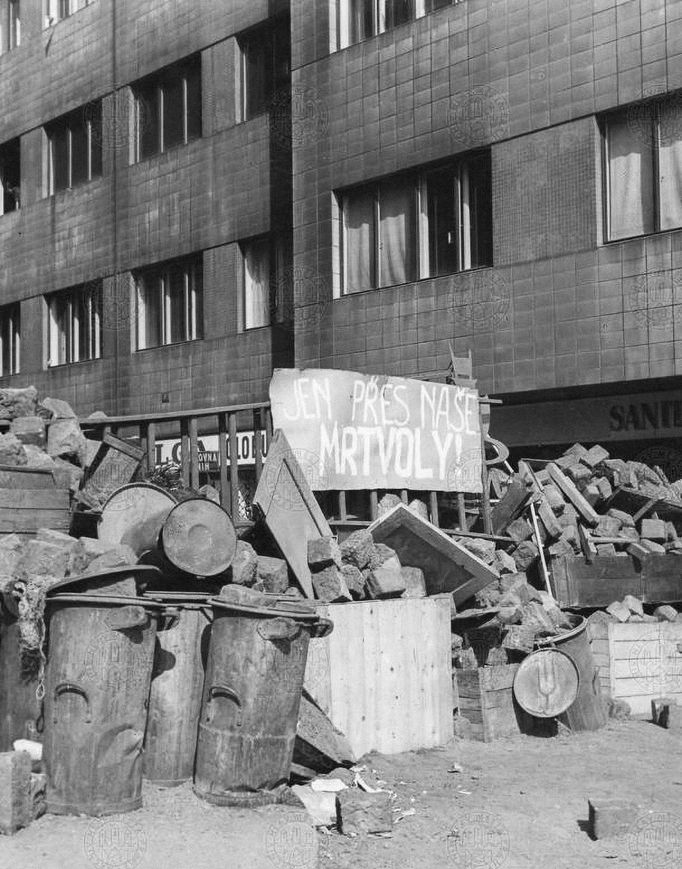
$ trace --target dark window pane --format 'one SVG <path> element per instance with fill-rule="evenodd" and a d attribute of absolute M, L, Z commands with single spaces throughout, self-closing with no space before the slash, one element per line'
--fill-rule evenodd
<path fill-rule="evenodd" d="M 167 292 L 169 300 L 170 314 L 170 322 L 167 329 L 167 342 L 174 343 L 186 340 L 186 305 L 185 282 L 185 272 L 183 268 L 176 266 L 169 268 L 167 274 Z"/>
<path fill-rule="evenodd" d="M 71 13 L 71 5 L 70 0 L 59 0 L 59 18 L 63 18 L 68 17 Z"/>
<path fill-rule="evenodd" d="M 343 210 L 346 230 L 345 235 L 346 244 L 345 259 L 346 278 L 345 283 L 346 292 L 352 293 L 374 288 L 376 280 L 375 196 L 373 190 L 348 193 L 344 198 Z"/>
<path fill-rule="evenodd" d="M 458 256 L 458 232 L 456 178 L 455 170 L 449 169 L 430 173 L 427 179 L 427 207 L 429 242 L 429 276 L 443 275 L 457 271 L 459 267 Z"/>
<path fill-rule="evenodd" d="M 66 126 L 61 126 L 54 129 L 50 135 L 51 147 L 53 190 L 60 190 L 69 187 L 69 148 L 68 144 L 69 134 Z"/>
<path fill-rule="evenodd" d="M 164 151 L 184 142 L 184 85 L 181 76 L 167 81 L 162 84 L 163 113 L 163 147 Z"/>
<path fill-rule="evenodd" d="M 203 276 L 202 267 L 199 261 L 194 267 L 193 272 L 194 302 L 195 316 L 195 332 L 190 337 L 199 339 L 203 337 Z"/>
<path fill-rule="evenodd" d="M 245 119 L 251 118 L 267 110 L 271 94 L 273 73 L 272 64 L 272 35 L 270 31 L 250 38 L 243 48 L 244 56 Z"/>
<path fill-rule="evenodd" d="M 90 153 L 91 167 L 90 178 L 95 178 L 101 176 L 102 172 L 102 132 L 101 103 L 97 103 L 89 114 L 90 126 Z"/>
<path fill-rule="evenodd" d="M 71 185 L 74 186 L 88 180 L 88 156 L 89 152 L 88 145 L 88 133 L 85 121 L 72 122 L 71 129 L 71 164 L 72 174 Z"/>
<path fill-rule="evenodd" d="M 374 16 L 373 12 L 375 0 L 350 0 L 349 7 L 349 40 L 351 44 L 361 41 L 373 35 L 374 35 Z"/>
<path fill-rule="evenodd" d="M 290 67 L 291 60 L 290 55 L 291 38 L 290 33 L 290 23 L 288 17 L 275 26 L 273 33 L 273 78 L 270 99 L 273 93 L 279 93 L 284 90 L 289 93 L 291 72 Z"/>
<path fill-rule="evenodd" d="M 139 156 L 141 160 L 160 152 L 160 123 L 158 86 L 155 84 L 141 88 L 137 95 Z"/>
<path fill-rule="evenodd" d="M 154 347 L 161 345 L 161 328 L 163 312 L 160 288 L 160 275 L 156 272 L 150 272 L 141 279 L 143 290 L 142 294 L 144 310 L 144 347 Z"/>
<path fill-rule="evenodd" d="M 451 5 L 452 0 L 426 0 L 425 11 L 428 13 L 445 7 Z"/>
<path fill-rule="evenodd" d="M 471 234 L 471 267 L 475 268 L 492 264 L 492 190 L 490 156 L 486 154 L 468 161 L 469 179 L 469 203 Z"/>
<path fill-rule="evenodd" d="M 2 214 L 18 209 L 20 205 L 20 146 L 19 139 L 14 139 L 0 148 L 0 184 L 2 188 L 3 203 Z"/>
<path fill-rule="evenodd" d="M 187 141 L 201 137 L 202 133 L 202 102 L 201 79 L 201 68 L 199 64 L 189 69 L 187 75 Z"/>
<path fill-rule="evenodd" d="M 414 19 L 415 15 L 414 8 L 414 0 L 386 0 L 386 29 L 391 28 Z"/>

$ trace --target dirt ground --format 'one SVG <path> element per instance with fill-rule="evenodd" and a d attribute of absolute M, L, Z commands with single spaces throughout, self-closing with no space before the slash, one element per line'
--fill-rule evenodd
<path fill-rule="evenodd" d="M 349 838 L 333 833 L 314 832 L 302 810 L 289 805 L 247 810 L 212 807 L 195 798 L 189 786 L 164 791 L 144 785 L 145 807 L 140 811 L 104 819 L 44 817 L 13 837 L 0 840 L 0 869 L 218 869 L 389 869 L 457 869 L 577 869 L 623 865 L 647 869 L 678 869 L 682 864 L 682 737 L 643 721 L 613 722 L 597 733 L 565 734 L 551 738 L 519 736 L 489 744 L 454 739 L 446 748 L 391 756 L 372 755 L 363 760 L 395 795 L 395 826 L 391 835 Z M 594 841 L 587 834 L 588 797 L 621 796 L 639 803 L 638 817 L 629 833 L 615 839 Z"/>

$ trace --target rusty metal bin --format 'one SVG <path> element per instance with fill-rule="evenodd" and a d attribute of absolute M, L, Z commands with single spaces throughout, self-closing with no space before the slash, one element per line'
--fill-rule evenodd
<path fill-rule="evenodd" d="M 197 737 L 212 613 L 208 594 L 176 592 L 149 592 L 147 596 L 164 604 L 156 638 L 143 761 L 143 777 L 155 784 L 166 787 L 179 785 L 193 776 Z"/>
<path fill-rule="evenodd" d="M 95 816 L 125 812 L 141 807 L 142 752 L 156 632 L 162 604 L 140 598 L 66 593 L 47 597 L 48 657 L 45 685 L 43 754 L 47 776 L 47 810 L 56 814 L 83 814 Z"/>
<path fill-rule="evenodd" d="M 213 597 L 213 619 L 204 687 L 194 777 L 194 791 L 204 799 L 217 805 L 256 805 L 277 801 L 276 788 L 288 781 L 293 754 L 309 639 L 330 633 L 332 621 L 319 617 L 312 606 L 290 597 L 265 594 L 262 607 Z"/>

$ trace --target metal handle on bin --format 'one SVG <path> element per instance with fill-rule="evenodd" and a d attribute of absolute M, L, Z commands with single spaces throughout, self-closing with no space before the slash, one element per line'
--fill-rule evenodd
<path fill-rule="evenodd" d="M 86 714 L 84 719 L 85 723 L 91 723 L 91 719 L 92 721 L 90 702 L 86 692 L 82 687 L 74 683 L 68 682 L 57 684 L 54 693 L 54 701 L 55 707 L 54 709 L 53 720 L 56 725 L 57 719 L 56 701 L 61 694 L 68 692 L 76 693 L 82 696 L 86 705 Z"/>
<path fill-rule="evenodd" d="M 148 615 L 146 611 L 142 606 L 134 605 L 124 605 L 105 618 L 105 623 L 111 630 L 125 630 L 136 627 L 141 627 L 146 625 L 148 621 Z"/>
<path fill-rule="evenodd" d="M 181 610 L 177 608 L 166 608 L 163 613 L 162 617 L 163 621 L 158 630 L 169 630 L 175 628 L 179 623 L 181 619 Z"/>
<path fill-rule="evenodd" d="M 319 638 L 323 638 L 329 635 L 333 630 L 334 625 L 331 619 L 320 617 L 317 623 L 312 627 L 311 634 L 311 639 Z"/>
<path fill-rule="evenodd" d="M 300 624 L 291 618 L 279 616 L 275 618 L 264 620 L 258 625 L 257 630 L 259 634 L 262 638 L 267 640 L 282 639 L 290 640 L 296 637 L 300 631 Z"/>
<path fill-rule="evenodd" d="M 215 696 L 220 695 L 224 696 L 231 700 L 233 700 L 237 707 L 236 726 L 242 726 L 242 706 L 241 701 L 237 693 L 231 687 L 221 684 L 210 686 L 208 694 L 208 701 L 211 702 Z"/>

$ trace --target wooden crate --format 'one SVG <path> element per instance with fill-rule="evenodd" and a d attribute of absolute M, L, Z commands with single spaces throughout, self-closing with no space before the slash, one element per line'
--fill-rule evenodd
<path fill-rule="evenodd" d="M 609 622 L 595 624 L 590 627 L 592 652 L 599 671 L 602 693 L 609 693 L 613 698 L 627 701 L 634 715 L 651 715 L 651 700 L 664 696 L 675 698 L 682 704 L 682 622 L 638 623 L 623 623 Z"/>
<path fill-rule="evenodd" d="M 514 677 L 519 665 L 514 664 L 455 670 L 459 695 L 459 712 L 470 721 L 474 738 L 487 742 L 500 738 L 520 733 L 512 689 Z"/>
<path fill-rule="evenodd" d="M 453 736 L 453 696 L 451 654 L 450 602 L 443 598 L 400 599 L 321 605 L 318 612 L 334 621 L 334 629 L 328 638 L 310 641 L 304 687 L 348 740 L 357 757 L 374 750 L 388 754 L 445 744 Z"/>
<path fill-rule="evenodd" d="M 66 489 L 57 489 L 51 471 L 33 468 L 0 466 L 0 534 L 13 533 L 23 535 L 33 535 L 39 528 L 50 528 L 55 530 L 68 531 L 70 527 L 70 492 Z"/>

